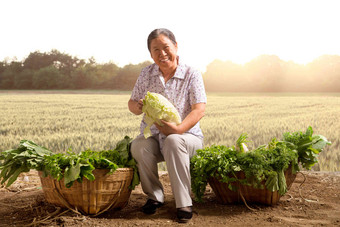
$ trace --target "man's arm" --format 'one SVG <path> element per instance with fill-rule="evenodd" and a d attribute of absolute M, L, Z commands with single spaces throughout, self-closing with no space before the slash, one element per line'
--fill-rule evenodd
<path fill-rule="evenodd" d="M 142 114 L 142 112 L 143 102 L 141 98 L 139 101 L 135 101 L 131 99 L 128 102 L 128 107 L 130 111 L 136 115 L 138 115 Z"/>

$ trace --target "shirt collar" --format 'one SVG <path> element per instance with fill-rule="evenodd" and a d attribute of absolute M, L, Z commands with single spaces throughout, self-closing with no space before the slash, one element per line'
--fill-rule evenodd
<path fill-rule="evenodd" d="M 173 77 L 174 78 L 184 79 L 185 75 L 185 64 L 183 64 L 180 57 L 178 56 L 177 55 L 178 61 L 178 63 L 175 74 Z M 158 65 L 154 63 L 154 67 L 151 67 L 150 74 L 150 75 L 154 76 L 158 76 L 162 74 L 161 73 Z"/>

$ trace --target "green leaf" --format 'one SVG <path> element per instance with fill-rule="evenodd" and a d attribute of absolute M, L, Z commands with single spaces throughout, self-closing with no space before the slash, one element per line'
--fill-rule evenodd
<path fill-rule="evenodd" d="M 137 167 L 134 167 L 134 169 L 133 178 L 130 186 L 128 187 L 133 190 L 140 182 L 138 172 Z"/>
<path fill-rule="evenodd" d="M 309 136 L 309 137 L 313 135 L 313 130 L 311 126 L 310 125 L 307 129 L 305 134 L 307 135 L 305 136 Z"/>
<path fill-rule="evenodd" d="M 313 137 L 313 143 L 312 148 L 318 150 L 318 151 L 322 151 L 326 145 L 330 145 L 331 144 L 324 136 L 318 135 Z"/>
<path fill-rule="evenodd" d="M 267 179 L 265 184 L 267 189 L 270 191 L 274 192 L 279 190 L 278 175 L 275 171 L 274 173 L 270 175 Z"/>
<path fill-rule="evenodd" d="M 237 150 L 241 152 L 245 152 L 244 145 L 246 148 L 246 143 L 248 142 L 252 142 L 247 140 L 248 136 L 246 133 L 242 133 L 244 134 L 241 134 L 239 138 L 238 138 L 236 142 Z"/>
<path fill-rule="evenodd" d="M 21 166 L 21 167 L 15 170 L 15 171 L 10 177 L 7 182 L 6 188 L 7 187 L 8 187 L 16 180 L 20 173 L 21 174 L 23 172 L 29 172 L 29 168 L 28 170 L 27 166 Z"/>
<path fill-rule="evenodd" d="M 280 195 L 284 195 L 287 191 L 286 179 L 285 178 L 284 172 L 283 170 L 278 173 L 278 177 L 279 193 Z"/>
<path fill-rule="evenodd" d="M 52 154 L 52 152 L 46 148 L 39 146 L 33 142 L 31 141 L 26 140 L 22 140 L 21 143 L 21 145 L 27 149 L 31 150 L 36 152 L 39 156 L 50 155 Z"/>
<path fill-rule="evenodd" d="M 64 181 L 65 185 L 67 185 L 72 182 L 78 179 L 79 177 L 81 164 L 79 163 L 79 159 L 76 163 L 76 164 L 66 168 L 65 170 L 64 177 Z"/>
<path fill-rule="evenodd" d="M 119 141 L 116 146 L 115 150 L 119 152 L 120 155 L 124 162 L 124 164 L 128 161 L 130 154 L 130 144 L 132 140 L 130 137 L 126 136 L 125 136 L 123 140 Z"/>

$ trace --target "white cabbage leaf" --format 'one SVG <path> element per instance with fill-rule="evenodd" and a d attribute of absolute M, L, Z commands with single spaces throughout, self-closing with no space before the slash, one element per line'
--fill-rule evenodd
<path fill-rule="evenodd" d="M 163 120 L 167 122 L 179 124 L 181 123 L 181 118 L 177 110 L 169 100 L 160 94 L 151 92 L 148 91 L 143 101 L 143 106 L 142 110 L 145 114 L 145 118 L 144 119 L 147 125 L 143 132 L 145 138 L 152 136 L 150 128 L 155 122 L 160 125 L 162 126 L 164 124 L 159 120 Z"/>

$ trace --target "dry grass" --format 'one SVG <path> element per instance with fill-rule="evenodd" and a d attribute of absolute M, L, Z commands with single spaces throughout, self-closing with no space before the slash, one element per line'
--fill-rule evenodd
<path fill-rule="evenodd" d="M 17 145 L 21 139 L 29 139 L 54 151 L 58 152 L 67 150 L 71 148 L 76 151 L 90 148 L 94 150 L 108 149 L 113 147 L 117 141 L 121 139 L 126 135 L 133 137 L 138 134 L 138 127 L 141 117 L 136 117 L 127 110 L 127 103 L 129 96 L 124 94 L 31 94 L 4 94 L 0 95 L 0 103 L 1 107 L 0 118 L 0 133 L 1 137 L 0 150 L 7 149 Z"/>
<path fill-rule="evenodd" d="M 72 148 L 75 152 L 89 148 L 93 150 L 112 149 L 117 141 L 127 135 L 133 138 L 139 134 L 139 123 L 142 116 L 136 116 L 128 111 L 127 104 L 130 94 L 122 92 L 86 92 L 81 94 L 66 92 L 0 92 L 0 151 L 16 147 L 21 139 L 28 139 L 59 153 Z M 220 144 L 232 146 L 240 134 L 246 132 L 254 143 L 250 146 L 256 146 L 266 143 L 273 137 L 281 138 L 283 132 L 300 130 L 304 131 L 309 125 L 313 127 L 315 133 L 324 135 L 333 143 L 319 157 L 319 165 L 315 167 L 316 170 L 335 171 L 340 171 L 340 131 L 340 94 L 221 94 L 213 93 L 208 95 L 208 102 L 206 110 L 206 116 L 200 121 L 205 137 L 205 145 Z"/>

